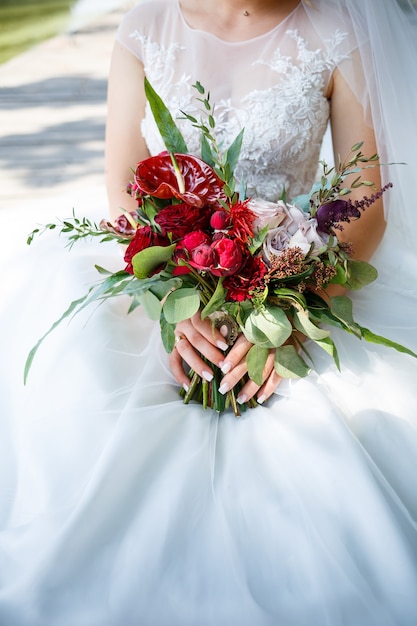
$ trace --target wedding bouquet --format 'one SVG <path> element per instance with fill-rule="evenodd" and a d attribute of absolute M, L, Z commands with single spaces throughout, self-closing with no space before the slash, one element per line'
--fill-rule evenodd
<path fill-rule="evenodd" d="M 355 203 L 348 198 L 351 189 L 373 184 L 361 178 L 363 167 L 373 167 L 378 161 L 378 155 L 367 157 L 361 153 L 362 143 L 356 144 L 345 160 L 332 167 L 323 162 L 323 175 L 308 194 L 288 201 L 284 193 L 277 203 L 258 198 L 246 198 L 243 188 L 237 190 L 233 172 L 238 160 L 243 134 L 243 130 L 225 152 L 220 151 L 215 134 L 215 122 L 210 97 L 198 82 L 195 86 L 204 112 L 201 121 L 184 112 L 184 117 L 200 131 L 202 140 L 201 158 L 189 154 L 184 140 L 166 106 L 145 79 L 146 94 L 167 151 L 138 163 L 128 191 L 137 201 L 138 207 L 134 213 L 124 213 L 113 222 L 103 219 L 99 225 L 74 216 L 60 224 L 46 224 L 44 230 L 60 227 L 71 245 L 81 238 L 94 237 L 127 245 L 124 268 L 114 274 L 96 266 L 103 278 L 82 298 L 74 302 L 31 351 L 26 364 L 25 380 L 39 344 L 63 319 L 93 302 L 124 294 L 131 298 L 129 313 L 141 304 L 151 319 L 159 320 L 163 345 L 168 353 L 174 349 L 176 324 L 198 313 L 220 329 L 230 347 L 241 332 L 253 345 L 247 355 L 247 376 L 225 395 L 219 393 L 222 372 L 211 363 L 215 378 L 209 383 L 190 371 L 191 384 L 188 391 L 180 390 L 187 404 L 193 399 L 220 412 L 230 406 L 237 416 L 242 408 L 257 405 L 253 399 L 239 408 L 236 398 L 248 376 L 260 386 L 268 354 L 274 349 L 274 368 L 281 377 L 305 377 L 313 365 L 303 342 L 298 339 L 300 333 L 316 343 L 332 357 L 339 369 L 338 353 L 328 327 L 336 327 L 363 339 L 388 346 L 415 356 L 411 351 L 361 326 L 353 320 L 351 300 L 346 296 L 328 297 L 324 290 L 333 283 L 352 289 L 360 289 L 375 279 L 378 273 L 370 264 L 352 259 L 350 246 L 338 240 L 337 233 L 344 223 L 360 217 L 363 210 L 378 199 L 390 184 Z M 36 229 L 28 238 L 29 243 L 40 230 Z M 345 180 L 356 174 L 348 187 Z"/>

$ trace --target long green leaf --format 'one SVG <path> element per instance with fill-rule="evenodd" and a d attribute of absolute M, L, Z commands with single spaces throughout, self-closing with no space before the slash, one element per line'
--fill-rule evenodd
<path fill-rule="evenodd" d="M 244 129 L 242 129 L 232 143 L 226 152 L 226 164 L 229 166 L 231 175 L 233 175 L 234 170 L 237 164 L 241 150 L 242 142 L 243 141 Z"/>
<path fill-rule="evenodd" d="M 387 347 L 395 349 L 399 352 L 404 353 L 417 358 L 417 354 L 411 350 L 404 346 L 374 333 L 368 329 L 363 327 L 360 327 L 363 338 L 368 342 L 386 346 Z"/>
<path fill-rule="evenodd" d="M 150 273 L 160 265 L 169 261 L 172 256 L 176 246 L 176 243 L 169 246 L 153 246 L 144 249 L 137 253 L 132 259 L 132 263 L 135 276 L 139 279 L 144 279 L 148 277 Z"/>
<path fill-rule="evenodd" d="M 202 311 L 201 315 L 202 319 L 204 319 L 214 312 L 219 310 L 225 301 L 225 297 L 226 291 L 222 284 L 223 280 L 220 277 L 213 295 L 208 303 Z"/>
<path fill-rule="evenodd" d="M 153 88 L 145 76 L 144 82 L 145 90 L 145 94 L 149 103 L 156 124 L 167 149 L 171 153 L 188 153 L 187 145 L 182 135 L 174 121 L 171 114 L 163 101 Z"/>

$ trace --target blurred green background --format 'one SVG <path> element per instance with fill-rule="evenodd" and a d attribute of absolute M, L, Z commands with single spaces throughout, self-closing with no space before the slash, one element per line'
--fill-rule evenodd
<path fill-rule="evenodd" d="M 70 21 L 70 11 L 72 6 L 76 4 L 77 0 L 0 0 L 0 63 L 3 63 L 18 54 L 38 43 L 64 30 Z"/>

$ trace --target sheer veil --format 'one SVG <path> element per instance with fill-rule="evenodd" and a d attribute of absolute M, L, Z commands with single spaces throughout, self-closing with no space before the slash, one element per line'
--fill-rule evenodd
<path fill-rule="evenodd" d="M 340 68 L 352 89 L 365 108 L 366 114 L 375 129 L 381 161 L 387 163 L 406 163 L 383 168 L 383 178 L 394 183 L 395 193 L 387 194 L 385 205 L 389 225 L 403 241 L 414 248 L 413 235 L 417 227 L 416 154 L 417 124 L 417 5 L 411 0 L 313 0 L 305 4 L 305 8 L 317 32 L 325 39 L 327 19 L 337 20 L 341 30 L 347 22 L 352 37 L 351 50 L 356 49 L 361 68 L 354 64 L 341 64 Z"/>

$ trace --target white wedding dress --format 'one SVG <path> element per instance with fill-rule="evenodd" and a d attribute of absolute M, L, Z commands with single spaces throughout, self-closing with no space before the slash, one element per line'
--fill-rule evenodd
<path fill-rule="evenodd" d="M 55 234 L 50 232 L 19 258 L 7 259 L 7 273 L 16 278 L 3 288 L 0 439 L 0 626 L 416 626 L 417 617 L 417 359 L 334 332 L 343 367 L 340 374 L 325 353 L 309 345 L 318 372 L 302 380 L 282 384 L 269 404 L 247 412 L 239 419 L 182 403 L 159 337 L 159 326 L 148 320 L 141 309 L 128 316 L 126 299 L 110 301 L 61 325 L 41 346 L 24 389 L 21 376 L 27 351 L 75 297 L 79 297 L 96 278 L 95 263 L 114 270 L 123 266 L 117 245 L 81 243 L 69 253 Z M 208 89 L 216 106 L 217 128 L 226 147 L 243 126 L 245 135 L 238 175 L 248 184 L 248 193 L 276 199 L 285 185 L 289 197 L 308 190 L 316 175 L 317 160 L 329 113 L 325 92 L 334 67 L 348 61 L 349 36 L 328 17 L 328 39 L 322 42 L 311 28 L 302 4 L 271 32 L 247 42 L 229 43 L 187 26 L 176 0 L 145 0 L 127 15 L 117 38 L 143 61 L 150 82 L 177 116 L 179 108 L 193 114 L 196 104 L 192 83 L 198 80 Z M 415 253 L 391 224 L 373 261 L 380 273 L 377 282 L 353 296 L 355 316 L 360 323 L 417 351 Z M 149 112 L 142 126 L 152 154 L 164 149 Z M 187 122 L 179 121 L 191 153 L 199 150 L 198 139 Z"/>

